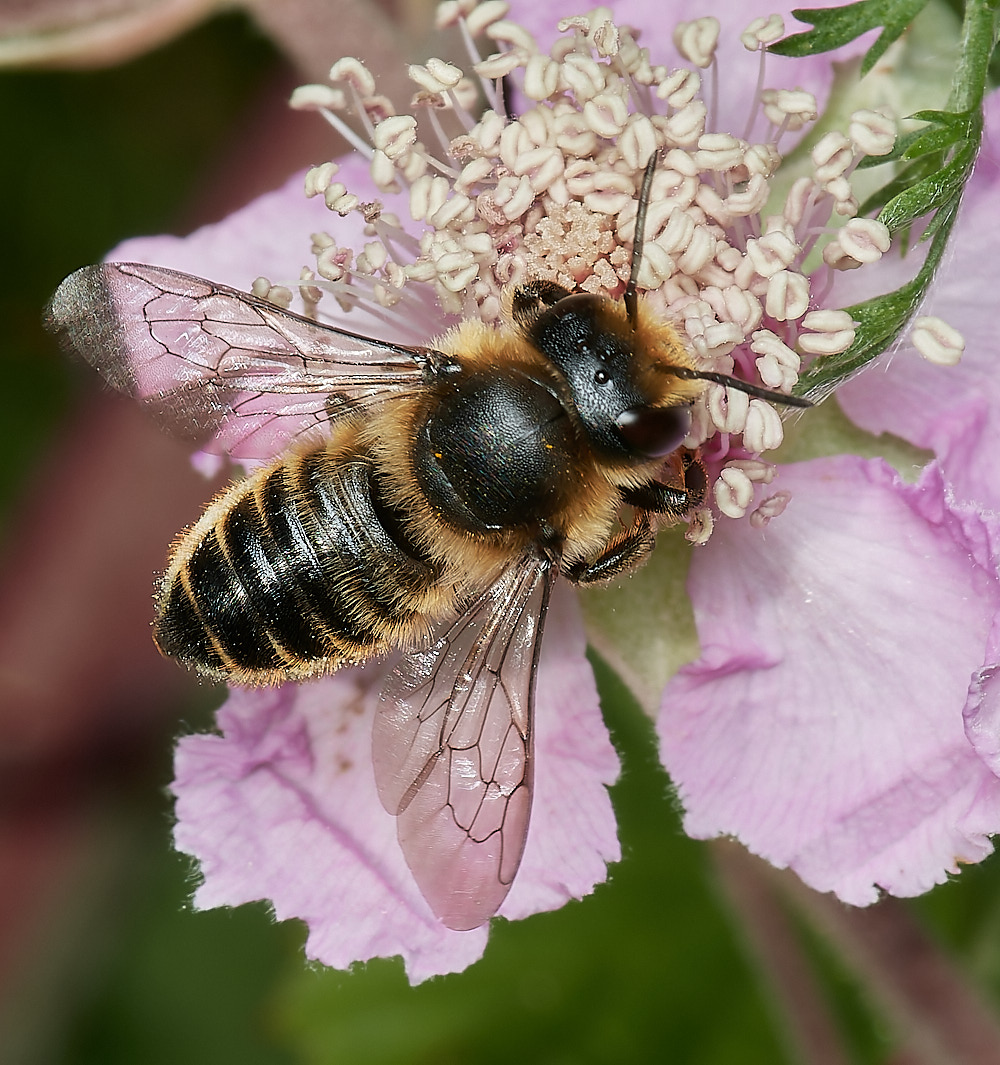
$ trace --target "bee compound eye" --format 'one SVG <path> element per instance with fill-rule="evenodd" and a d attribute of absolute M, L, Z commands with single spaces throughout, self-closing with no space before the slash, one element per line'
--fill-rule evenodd
<path fill-rule="evenodd" d="M 640 407 L 626 409 L 616 420 L 618 431 L 631 448 L 640 454 L 650 457 L 659 457 L 670 453 L 680 446 L 690 429 L 691 421 L 690 409 L 687 405 L 662 408 Z"/>

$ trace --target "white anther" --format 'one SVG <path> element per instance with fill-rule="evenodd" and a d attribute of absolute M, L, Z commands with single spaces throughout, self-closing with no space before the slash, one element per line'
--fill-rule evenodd
<path fill-rule="evenodd" d="M 836 131 L 830 131 L 822 137 L 812 149 L 811 156 L 815 169 L 815 179 L 824 185 L 844 174 L 853 161 L 853 153 L 850 141 L 842 134 Z"/>
<path fill-rule="evenodd" d="M 427 221 L 436 228 L 443 229 L 453 226 L 465 226 L 475 218 L 475 206 L 469 197 L 455 191 L 438 209 L 428 215 Z M 467 243 L 485 234 L 467 234 L 465 239 Z"/>
<path fill-rule="evenodd" d="M 709 389 L 707 400 L 708 409 L 713 422 L 719 432 L 734 434 L 743 432 L 751 398 L 743 391 L 719 385 L 715 385 Z"/>
<path fill-rule="evenodd" d="M 832 269 L 840 271 L 847 271 L 859 268 L 861 263 L 849 255 L 843 248 L 837 239 L 831 241 L 823 248 L 822 255 L 823 262 Z"/>
<path fill-rule="evenodd" d="M 314 84 L 295 87 L 290 98 L 289 105 L 294 110 L 311 111 L 323 109 L 334 111 L 343 110 L 346 105 L 346 99 L 343 92 L 326 85 Z"/>
<path fill-rule="evenodd" d="M 588 124 L 599 136 L 609 140 L 617 138 L 624 128 L 629 118 L 628 106 L 623 96 L 611 91 L 600 93 L 585 102 L 583 106 L 583 114 Z"/>
<path fill-rule="evenodd" d="M 579 53 L 572 53 L 566 57 L 561 69 L 563 82 L 581 104 L 595 96 L 606 88 L 607 84 L 605 69 L 590 56 Z"/>
<path fill-rule="evenodd" d="M 858 203 L 849 181 L 846 177 L 841 176 L 832 180 L 826 184 L 825 190 L 835 201 L 835 212 L 843 216 L 852 216 L 857 213 Z"/>
<path fill-rule="evenodd" d="M 477 277 L 479 273 L 478 264 L 473 263 L 465 268 L 439 278 L 441 285 L 448 291 L 454 293 L 462 293 Z"/>
<path fill-rule="evenodd" d="M 372 125 L 376 125 L 395 115 L 396 111 L 391 99 L 383 95 L 373 95 L 365 98 L 363 102 L 364 110 Z"/>
<path fill-rule="evenodd" d="M 531 149 L 520 155 L 512 168 L 515 175 L 531 174 L 534 191 L 539 195 L 544 192 L 556 181 L 562 177 L 565 168 L 564 159 L 558 149 L 550 146 L 544 146 Z"/>
<path fill-rule="evenodd" d="M 780 416 L 771 404 L 758 398 L 753 398 L 750 403 L 743 432 L 743 444 L 750 452 L 758 454 L 765 451 L 773 450 L 780 446 L 783 439 L 783 428 Z"/>
<path fill-rule="evenodd" d="M 753 174 L 742 189 L 735 190 L 727 196 L 725 202 L 728 209 L 734 217 L 748 217 L 755 214 L 759 214 L 766 204 L 770 194 L 768 182 L 762 175 Z"/>
<path fill-rule="evenodd" d="M 327 208 L 344 218 L 359 205 L 360 201 L 356 195 L 348 192 L 346 187 L 343 183 L 335 182 L 328 186 L 324 192 L 324 201 Z"/>
<path fill-rule="evenodd" d="M 723 133 L 709 133 L 700 137 L 697 144 L 697 150 L 694 154 L 694 161 L 699 170 L 723 171 L 733 169 L 741 164 L 747 146 L 745 142 L 729 134 Z"/>
<path fill-rule="evenodd" d="M 652 242 L 644 245 L 642 261 L 640 268 L 638 280 L 641 286 L 650 289 L 658 288 L 677 270 L 673 257 L 657 242 Z"/>
<path fill-rule="evenodd" d="M 357 268 L 360 273 L 372 274 L 382 269 L 388 259 L 388 254 L 384 245 L 378 241 L 367 242 L 357 260 Z"/>
<path fill-rule="evenodd" d="M 570 114 L 558 115 L 555 120 L 555 144 L 564 154 L 583 159 L 592 158 L 597 149 L 597 134 L 587 126 L 582 114 L 574 110 Z"/>
<path fill-rule="evenodd" d="M 819 190 L 815 182 L 810 177 L 800 177 L 793 183 L 786 196 L 782 216 L 792 227 L 797 227 L 802 223 L 806 213 L 813 205 Z"/>
<path fill-rule="evenodd" d="M 651 121 L 645 115 L 635 114 L 630 117 L 617 142 L 617 146 L 625 163 L 635 171 L 642 169 L 656 150 L 656 131 Z"/>
<path fill-rule="evenodd" d="M 604 187 L 598 180 L 596 189 L 583 196 L 583 204 L 589 210 L 602 215 L 617 216 L 634 198 L 634 191 L 630 193 L 621 191 L 610 184 Z"/>
<path fill-rule="evenodd" d="M 795 259 L 801 250 L 798 244 L 791 240 L 783 232 L 772 232 L 758 239 L 748 238 L 746 253 L 756 273 L 765 278 L 770 278 L 780 271 L 788 267 Z"/>
<path fill-rule="evenodd" d="M 689 22 L 679 22 L 674 30 L 673 39 L 676 48 L 684 58 L 696 66 L 704 69 L 711 64 L 719 38 L 720 26 L 719 20 L 713 16 L 706 16 Z"/>
<path fill-rule="evenodd" d="M 756 529 L 763 529 L 771 519 L 783 513 L 791 497 L 791 493 L 783 490 L 768 497 L 752 512 L 749 520 L 752 527 Z"/>
<path fill-rule="evenodd" d="M 810 93 L 803 90 L 767 89 L 760 94 L 765 116 L 776 126 L 782 126 L 796 132 L 809 122 L 814 121 L 818 115 L 818 109 L 815 97 Z"/>
<path fill-rule="evenodd" d="M 532 54 L 538 51 L 534 38 L 528 30 L 511 20 L 503 19 L 492 23 L 485 29 L 485 35 L 495 41 L 507 44 L 528 54 Z"/>
<path fill-rule="evenodd" d="M 714 494 L 717 506 L 723 515 L 735 519 L 744 517 L 752 501 L 754 491 L 753 484 L 743 471 L 732 467 L 726 467 L 721 472 L 714 486 Z"/>
<path fill-rule="evenodd" d="M 891 246 L 891 236 L 886 226 L 877 220 L 869 218 L 851 218 L 842 228 L 838 236 L 839 242 L 845 252 L 860 263 L 876 262 Z"/>
<path fill-rule="evenodd" d="M 475 4 L 475 0 L 441 0 L 435 11 L 435 26 L 439 29 L 449 28 L 456 25 Z"/>
<path fill-rule="evenodd" d="M 427 92 L 436 93 L 442 93 L 455 88 L 463 78 L 463 71 L 456 66 L 436 58 L 430 58 L 426 65 L 413 64 L 408 67 L 408 77 Z"/>
<path fill-rule="evenodd" d="M 252 294 L 258 297 L 285 309 L 290 307 L 292 296 L 291 290 L 283 286 L 272 286 L 267 278 L 260 276 L 253 281 L 251 288 Z"/>
<path fill-rule="evenodd" d="M 965 340 L 961 333 L 937 316 L 921 316 L 914 320 L 910 335 L 911 342 L 921 356 L 932 363 L 943 366 L 952 366 L 958 364 L 965 349 Z"/>
<path fill-rule="evenodd" d="M 681 148 L 694 147 L 700 137 L 704 134 L 707 111 L 706 103 L 696 99 L 668 118 L 657 118 L 652 121 L 662 130 L 665 143 Z"/>
<path fill-rule="evenodd" d="M 874 110 L 862 109 L 851 114 L 848 130 L 850 138 L 855 150 L 869 156 L 882 156 L 891 152 L 896 140 L 897 128 L 895 121 L 884 113 Z"/>
<path fill-rule="evenodd" d="M 493 160 L 483 157 L 478 157 L 471 160 L 462 170 L 459 176 L 455 181 L 454 186 L 456 190 L 465 193 L 470 192 L 473 186 L 486 179 L 493 169 Z"/>
<path fill-rule="evenodd" d="M 415 220 L 425 220 L 432 213 L 440 208 L 447 198 L 449 187 L 448 180 L 441 176 L 425 175 L 412 184 L 410 191 L 410 209 L 411 217 Z"/>
<path fill-rule="evenodd" d="M 494 111 L 488 110 L 483 115 L 478 123 L 471 132 L 482 153 L 486 155 L 495 154 L 503 132 L 508 125 L 507 120 Z"/>
<path fill-rule="evenodd" d="M 729 354 L 744 338 L 742 331 L 734 322 L 716 322 L 706 327 L 704 337 L 705 344 L 709 357 L 716 357 Z"/>
<path fill-rule="evenodd" d="M 608 58 L 618 55 L 620 48 L 621 32 L 613 20 L 607 19 L 594 29 L 592 36 L 595 49 L 602 58 Z"/>
<path fill-rule="evenodd" d="M 782 37 L 784 33 L 784 23 L 780 15 L 773 14 L 767 17 L 759 17 L 754 19 L 740 36 L 741 43 L 749 51 L 756 51 Z"/>
<path fill-rule="evenodd" d="M 678 68 L 659 82 L 656 87 L 656 94 L 659 99 L 664 100 L 671 108 L 680 109 L 686 106 L 697 96 L 701 85 L 701 77 L 696 71 L 692 71 L 685 68 Z"/>
<path fill-rule="evenodd" d="M 535 195 L 530 179 L 525 175 L 518 178 L 511 177 L 499 180 L 494 195 L 494 202 L 508 221 L 513 221 L 526 212 L 534 201 Z"/>
<path fill-rule="evenodd" d="M 375 185 L 381 192 L 399 192 L 399 186 L 396 180 L 396 171 L 392 161 L 382 150 L 376 150 L 373 154 L 370 166 L 370 174 Z"/>
<path fill-rule="evenodd" d="M 504 19 L 509 12 L 511 6 L 505 0 L 486 0 L 478 4 L 472 4 L 471 9 L 465 17 L 467 27 L 471 36 L 475 37 L 485 32 L 488 27 Z"/>
<path fill-rule="evenodd" d="M 710 539 L 714 526 L 714 517 L 708 507 L 701 507 L 689 513 L 687 528 L 685 532 L 685 539 L 696 545 L 703 545 Z"/>
<path fill-rule="evenodd" d="M 742 334 L 741 340 L 752 332 L 759 324 L 763 315 L 763 310 L 758 299 L 753 294 L 738 286 L 730 285 L 722 290 L 724 313 L 727 318 L 738 326 Z"/>
<path fill-rule="evenodd" d="M 522 65 L 523 59 L 517 52 L 511 51 L 494 54 L 486 59 L 473 64 L 472 69 L 478 76 L 486 80 L 499 80 L 512 73 Z"/>
<path fill-rule="evenodd" d="M 758 458 L 731 459 L 727 463 L 727 467 L 741 470 L 755 484 L 769 484 L 775 479 L 777 472 L 774 464 Z"/>
<path fill-rule="evenodd" d="M 782 161 L 782 157 L 773 144 L 754 144 L 749 146 L 744 156 L 744 164 L 751 175 L 759 175 L 765 178 L 769 178 L 776 172 Z"/>
<path fill-rule="evenodd" d="M 308 169 L 305 179 L 305 195 L 309 198 L 323 194 L 330 185 L 333 178 L 339 171 L 339 165 L 334 162 L 328 162 Z"/>
<path fill-rule="evenodd" d="M 765 301 L 765 310 L 767 315 L 779 321 L 796 320 L 807 312 L 809 301 L 809 280 L 799 273 L 783 269 L 769 279 Z"/>
<path fill-rule="evenodd" d="M 335 244 L 331 244 L 320 251 L 317 257 L 317 271 L 321 277 L 331 281 L 341 281 L 349 272 L 353 258 L 353 254 L 350 249 L 338 248 Z"/>
<path fill-rule="evenodd" d="M 373 134 L 373 141 L 376 148 L 381 151 L 390 159 L 395 159 L 400 157 L 416 143 L 416 121 L 414 117 L 409 115 L 398 115 L 387 119 L 376 127 Z"/>
<path fill-rule="evenodd" d="M 333 64 L 329 72 L 329 80 L 333 82 L 344 82 L 353 86 L 362 98 L 374 95 L 376 88 L 375 79 L 363 62 L 353 57 L 344 57 Z"/>
<path fill-rule="evenodd" d="M 541 101 L 556 93 L 558 88 L 560 71 L 559 65 L 549 57 L 539 53 L 531 56 L 528 60 L 524 70 L 522 82 L 522 90 L 527 98 L 537 101 Z"/>
<path fill-rule="evenodd" d="M 701 183 L 696 191 L 695 203 L 708 217 L 717 221 L 722 227 L 729 227 L 733 221 L 733 217 L 726 203 L 713 186 L 706 183 Z"/>
<path fill-rule="evenodd" d="M 678 260 L 678 268 L 686 274 L 694 275 L 713 259 L 716 241 L 714 236 L 709 230 L 707 226 L 696 226 L 691 239 Z"/>
<path fill-rule="evenodd" d="M 695 224 L 694 220 L 689 213 L 678 207 L 672 207 L 664 230 L 656 238 L 656 242 L 669 252 L 674 253 L 682 251 L 688 246 L 694 234 Z M 652 221 L 652 209 L 647 215 L 647 232 L 655 232 L 656 227 Z"/>
<path fill-rule="evenodd" d="M 755 364 L 762 381 L 767 387 L 787 391 L 796 383 L 801 360 L 799 355 L 770 330 L 759 330 L 753 333 L 750 348 L 758 357 Z"/>
<path fill-rule="evenodd" d="M 802 319 L 801 326 L 804 331 L 799 337 L 798 344 L 800 350 L 808 354 L 824 355 L 841 353 L 849 348 L 855 337 L 855 324 L 846 310 L 824 309 L 810 312 Z"/>

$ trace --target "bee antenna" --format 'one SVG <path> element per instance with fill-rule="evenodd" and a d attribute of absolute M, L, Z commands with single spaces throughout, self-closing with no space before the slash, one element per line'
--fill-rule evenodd
<path fill-rule="evenodd" d="M 629 278 L 624 294 L 624 304 L 629 323 L 634 328 L 637 323 L 637 307 L 638 299 L 636 285 L 642 257 L 646 215 L 653 177 L 657 163 L 658 151 L 654 149 L 646 165 L 637 204 L 637 209 Z"/>
<path fill-rule="evenodd" d="M 813 406 L 812 402 L 806 398 L 776 391 L 759 386 L 725 374 L 711 371 L 703 371 L 681 366 L 657 366 L 661 371 L 676 377 L 688 380 L 702 380 L 715 383 L 741 391 L 755 397 L 797 408 L 808 408 Z"/>

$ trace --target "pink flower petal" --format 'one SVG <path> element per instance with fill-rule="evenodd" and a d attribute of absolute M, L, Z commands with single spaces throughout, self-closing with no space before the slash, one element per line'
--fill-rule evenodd
<path fill-rule="evenodd" d="M 217 223 L 207 225 L 184 237 L 165 235 L 134 238 L 119 244 L 107 257 L 107 261 L 136 262 L 173 268 L 247 292 L 257 276 L 265 276 L 274 284 L 294 284 L 303 266 L 316 267 L 309 236 L 315 232 L 329 232 L 340 245 L 360 252 L 366 241 L 364 220 L 358 211 L 343 218 L 327 209 L 321 197 L 305 198 L 303 174 L 294 174 L 282 187 L 259 197 Z M 321 304 L 322 311 L 332 320 L 357 332 L 403 343 L 422 343 L 428 339 L 425 333 L 413 331 L 412 317 L 389 316 L 392 326 L 360 305 L 345 316 L 331 298 Z M 387 210 L 409 217 L 409 206 L 405 195 L 385 195 L 374 188 L 366 160 L 354 153 L 337 160 L 341 168 L 337 177 L 363 198 L 379 199 Z M 442 332 L 448 323 L 442 318 Z"/>
<path fill-rule="evenodd" d="M 945 263 L 920 313 L 940 316 L 961 331 L 968 344 L 960 364 L 946 368 L 926 363 L 907 342 L 838 391 L 838 400 L 853 422 L 873 433 L 890 432 L 936 454 L 957 497 L 1000 508 L 1000 479 L 997 474 L 1000 433 L 1000 376 L 996 371 L 995 272 L 982 267 L 993 260 L 1000 238 L 1000 212 L 996 209 L 1000 188 L 1000 94 L 995 93 L 987 100 L 984 147 L 954 230 Z M 843 305 L 870 297 L 873 291 L 888 291 L 912 277 L 919 265 L 911 258 L 902 260 L 894 254 L 864 272 L 865 278 L 839 277 L 832 299 Z"/>
<path fill-rule="evenodd" d="M 940 471 L 932 466 L 917 486 L 904 485 L 884 463 L 841 456 L 782 468 L 780 486 L 793 492 L 787 511 L 760 533 L 746 521 L 720 523 L 711 542 L 695 555 L 689 582 L 702 648 L 702 659 L 680 671 L 666 692 L 659 722 L 664 758 L 686 810 L 685 829 L 696 838 L 729 833 L 778 866 L 791 866 L 808 884 L 859 905 L 873 902 L 880 888 L 899 895 L 914 895 L 941 881 L 961 862 L 978 861 L 992 850 L 987 834 L 1000 828 L 1000 782 L 969 744 L 961 717 L 971 679 L 995 661 L 1000 586 L 990 548 L 998 526 L 968 509 L 948 505 Z"/>
<path fill-rule="evenodd" d="M 309 927 L 307 954 L 325 964 L 344 969 L 357 960 L 401 954 L 412 981 L 465 968 L 483 954 L 488 928 L 453 933 L 438 922 L 419 893 L 398 847 L 395 823 L 378 801 L 371 765 L 371 726 L 384 666 L 345 671 L 317 681 L 267 690 L 234 690 L 217 717 L 223 736 L 190 736 L 180 742 L 176 759 L 177 847 L 199 859 L 204 879 L 193 900 L 200 909 L 270 898 L 278 919 L 301 918 Z M 516 919 L 589 893 L 606 875 L 606 862 L 619 858 L 614 818 L 606 788 L 617 777 L 618 763 L 602 722 L 575 599 L 565 588 L 553 600 L 538 678 L 535 805 L 523 864 L 501 914 Z"/>

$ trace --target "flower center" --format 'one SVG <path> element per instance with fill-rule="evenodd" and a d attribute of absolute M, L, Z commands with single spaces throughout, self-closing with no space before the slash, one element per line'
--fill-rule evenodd
<path fill-rule="evenodd" d="M 530 278 L 618 299 L 628 278 L 641 173 L 652 152 L 661 153 L 649 201 L 638 287 L 664 317 L 675 323 L 700 369 L 737 376 L 771 389 L 791 391 L 803 358 L 845 351 L 854 338 L 854 323 L 843 311 L 823 309 L 818 300 L 832 270 L 852 269 L 877 260 L 890 244 L 884 225 L 859 217 L 848 177 L 865 154 L 885 155 L 894 145 L 895 125 L 880 112 L 856 112 L 846 134 L 829 133 L 812 149 L 812 171 L 795 181 L 780 210 L 767 214 L 774 177 L 784 162 L 778 145 L 817 118 L 816 100 L 806 91 L 767 87 L 763 50 L 784 31 L 779 17 L 754 20 L 740 38 L 743 47 L 762 56 L 752 103 L 740 102 L 739 134 L 718 128 L 727 110 L 717 88 L 719 23 L 711 17 L 678 26 L 673 40 L 684 62 L 677 67 L 656 64 L 627 28 L 615 24 L 606 8 L 559 22 L 559 38 L 546 54 L 524 28 L 506 19 L 505 3 L 450 0 L 439 8 L 439 25 L 456 27 L 470 52 L 469 72 L 437 58 L 408 71 L 417 88 L 410 114 L 397 113 L 359 60 L 343 59 L 330 70 L 331 85 L 304 86 L 293 95 L 293 106 L 318 110 L 369 159 L 372 180 L 383 196 L 405 197 L 412 226 L 379 203 L 363 203 L 338 180 L 338 164 L 326 163 L 307 174 L 306 195 L 321 196 L 334 213 L 364 212 L 370 241 L 360 252 L 341 246 L 332 233 L 314 237 L 315 269 L 304 278 L 312 299 L 329 290 L 345 308 L 360 301 L 389 311 L 401 303 L 416 321 L 437 323 L 427 334 L 442 333 L 459 315 L 497 324 L 504 315 L 504 292 Z M 695 406 L 685 446 L 701 447 L 712 474 L 715 512 L 764 524 L 783 507 L 786 496 L 779 492 L 754 504 L 756 484 L 769 484 L 775 470 L 758 456 L 782 443 L 782 418 L 770 403 L 712 384 Z M 704 539 L 712 517 L 706 512 L 691 523 L 691 538 Z M 483 58 L 473 42 L 484 36 L 496 48 Z M 823 264 L 811 276 L 804 272 L 806 258 Z M 835 215 L 849 221 L 831 230 Z M 341 116 L 352 114 L 358 133 Z"/>

